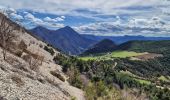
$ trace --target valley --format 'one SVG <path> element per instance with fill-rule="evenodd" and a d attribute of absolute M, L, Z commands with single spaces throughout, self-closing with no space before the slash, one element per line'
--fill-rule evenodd
<path fill-rule="evenodd" d="M 62 7 L 58 9 L 53 9 L 53 6 L 49 11 L 44 9 L 40 12 L 37 11 L 38 9 L 34 11 L 22 9 L 15 10 L 11 8 L 6 9 L 0 6 L 0 100 L 170 100 L 170 37 L 168 37 L 169 25 L 160 18 L 154 17 L 149 20 L 132 18 L 137 16 L 131 16 L 132 19 L 127 19 L 126 15 L 113 15 L 108 20 L 106 15 L 103 20 L 101 16 L 103 15 L 101 10 L 94 12 L 94 9 L 90 10 L 84 8 L 75 10 L 74 7 L 81 8 L 81 6 L 89 5 L 88 7 L 96 5 L 94 4 L 90 5 L 94 0 L 90 2 L 84 1 L 84 4 L 77 4 L 73 6 L 68 6 L 71 4 L 76 2 L 73 1 L 63 7 L 69 7 L 70 11 L 62 8 L 63 4 L 57 5 Z M 51 14 L 51 10 L 57 11 L 61 9 L 65 13 L 57 12 L 62 15 Z M 107 15 L 113 13 L 105 10 L 109 10 L 106 5 L 104 11 Z M 128 9 L 134 10 L 134 8 L 121 8 L 121 10 Z M 105 2 L 98 1 L 101 5 Z M 89 16 L 94 13 L 97 16 Z M 55 5 L 56 1 L 50 3 Z M 151 7 L 145 7 L 149 9 L 154 9 Z M 77 12 L 83 12 L 79 15 Z M 86 16 L 82 13 L 88 13 Z M 143 10 L 142 6 L 139 10 Z M 114 18 L 116 21 L 112 22 Z M 42 0 L 42 4 L 45 2 Z M 63 1 L 59 0 L 59 3 Z M 79 22 L 76 20 L 82 20 Z M 50 2 L 47 0 L 46 3 Z M 16 17 L 21 19 L 16 19 Z"/>

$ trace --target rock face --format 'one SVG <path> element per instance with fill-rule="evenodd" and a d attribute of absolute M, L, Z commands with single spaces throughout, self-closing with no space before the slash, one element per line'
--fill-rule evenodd
<path fill-rule="evenodd" d="M 69 100 L 74 97 L 78 99 L 79 100 L 84 100 L 84 94 L 81 90 L 74 87 L 70 86 L 66 79 L 69 78 L 62 71 L 62 70 L 61 66 L 55 64 L 53 61 L 54 56 L 45 50 L 44 51 L 44 46 L 47 46 L 47 44 L 37 39 L 30 35 L 28 31 L 16 24 L 12 22 L 2 14 L 0 14 L 0 22 L 2 17 L 6 19 L 5 23 L 10 25 L 10 27 L 18 27 L 12 33 L 16 35 L 17 37 L 12 43 L 16 45 L 14 46 L 10 46 L 9 50 L 7 52 L 6 56 L 6 60 L 3 59 L 2 51 L 2 47 L 0 47 L 0 100 L 2 99 L 7 100 Z M 63 78 L 64 80 L 55 76 L 51 74 L 51 72 L 55 72 Z M 19 43 L 20 45 L 22 40 L 22 46 L 24 43 L 24 48 L 21 49 L 19 46 Z M 59 52 L 58 51 L 51 47 L 54 51 L 54 52 L 56 56 Z"/>

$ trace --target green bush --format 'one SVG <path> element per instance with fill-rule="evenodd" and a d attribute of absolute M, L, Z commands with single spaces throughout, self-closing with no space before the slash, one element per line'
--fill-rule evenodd
<path fill-rule="evenodd" d="M 45 50 L 51 54 L 53 56 L 55 53 L 53 49 L 53 48 L 46 46 L 45 45 L 44 50 Z"/>

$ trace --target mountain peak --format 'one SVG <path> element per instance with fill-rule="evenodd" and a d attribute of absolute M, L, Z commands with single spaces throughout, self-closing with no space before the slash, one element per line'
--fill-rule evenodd
<path fill-rule="evenodd" d="M 71 29 L 73 29 L 69 26 L 65 26 L 64 28 Z"/>
<path fill-rule="evenodd" d="M 38 30 L 36 29 L 41 30 L 49 30 L 45 27 L 41 26 L 38 26 L 32 29 L 33 30 Z"/>
<path fill-rule="evenodd" d="M 63 30 L 72 31 L 77 32 L 69 26 L 66 26 L 58 30 Z"/>
<path fill-rule="evenodd" d="M 66 26 L 60 29 L 53 31 L 54 30 L 49 30 L 40 26 L 36 29 L 32 30 L 33 33 L 38 37 L 44 41 L 45 41 L 50 44 L 54 46 L 54 47 L 59 49 L 65 53 L 69 54 L 76 55 L 81 53 L 87 49 L 90 45 L 95 43 L 95 41 L 88 39 L 87 39 L 83 37 L 73 29 L 69 26 Z"/>

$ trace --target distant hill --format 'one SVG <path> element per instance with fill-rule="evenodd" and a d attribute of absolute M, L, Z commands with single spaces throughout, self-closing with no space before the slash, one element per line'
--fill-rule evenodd
<path fill-rule="evenodd" d="M 160 53 L 165 55 L 170 54 L 170 40 L 163 40 L 161 41 L 130 41 L 122 44 L 117 47 L 117 50 L 126 50 L 140 52 L 147 52 L 156 53 Z"/>
<path fill-rule="evenodd" d="M 95 54 L 99 53 L 103 53 L 110 52 L 114 50 L 115 50 L 116 46 L 117 46 L 113 41 L 108 39 L 105 39 L 101 41 L 91 47 L 82 54 L 83 55 Z"/>
<path fill-rule="evenodd" d="M 166 40 L 170 40 L 170 37 L 148 37 L 137 35 L 139 36 L 127 36 L 129 35 L 121 36 L 100 36 L 90 35 L 82 34 L 83 37 L 93 40 L 98 41 L 100 41 L 104 39 L 109 39 L 113 41 L 117 44 L 121 44 L 129 41 L 139 40 L 146 41 L 151 40 L 155 41 Z"/>
<path fill-rule="evenodd" d="M 44 41 L 50 44 L 64 52 L 68 54 L 75 55 L 79 54 L 86 50 L 89 46 L 95 43 L 95 41 L 90 39 L 86 39 L 86 38 L 82 36 L 70 27 L 68 26 L 65 27 L 58 30 L 50 30 L 40 26 L 37 27 L 31 30 L 32 33 Z"/>

